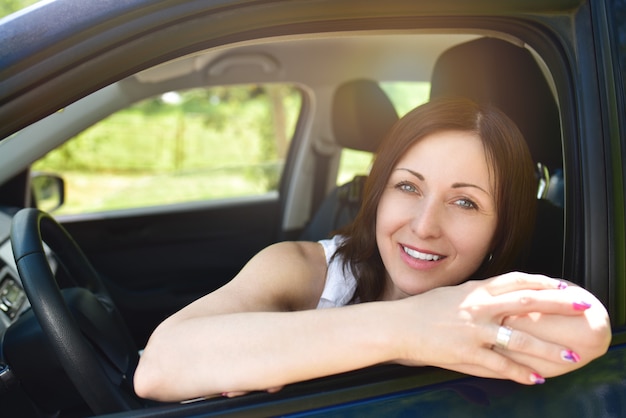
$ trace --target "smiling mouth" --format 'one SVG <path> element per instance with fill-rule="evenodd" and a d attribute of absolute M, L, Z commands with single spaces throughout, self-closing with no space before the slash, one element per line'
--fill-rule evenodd
<path fill-rule="evenodd" d="M 423 253 L 409 248 L 404 246 L 402 246 L 403 249 L 405 253 L 414 258 L 419 260 L 428 261 L 436 261 L 440 260 L 444 258 L 444 256 L 427 253 Z"/>

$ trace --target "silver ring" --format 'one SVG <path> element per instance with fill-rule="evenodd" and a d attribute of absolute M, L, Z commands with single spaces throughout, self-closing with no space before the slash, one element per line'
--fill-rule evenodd
<path fill-rule="evenodd" d="M 510 341 L 512 332 L 513 332 L 512 328 L 511 328 L 507 326 L 500 326 L 497 333 L 495 344 L 497 347 L 503 349 L 507 349 L 508 345 Z"/>

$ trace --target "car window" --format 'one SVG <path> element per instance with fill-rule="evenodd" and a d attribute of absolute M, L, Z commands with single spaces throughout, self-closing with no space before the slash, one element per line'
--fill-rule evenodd
<path fill-rule="evenodd" d="M 55 173 L 65 180 L 65 202 L 55 214 L 85 213 L 236 197 L 260 195 L 277 190 L 288 149 L 301 108 L 301 93 L 294 85 L 260 84 L 204 88 L 170 92 L 137 103 L 117 112 L 81 133 L 33 164 L 33 171 Z"/>
<path fill-rule="evenodd" d="M 381 82 L 380 86 L 390 99 L 400 118 L 414 108 L 428 101 L 430 90 L 430 82 Z M 367 152 L 344 148 L 341 153 L 340 161 L 336 184 L 341 185 L 346 183 L 353 179 L 356 175 L 368 175 L 374 154 Z"/>
<path fill-rule="evenodd" d="M 40 0 L 2 0 L 0 3 L 0 18 L 4 17 L 10 14 L 18 11 L 26 7 L 35 4 Z"/>

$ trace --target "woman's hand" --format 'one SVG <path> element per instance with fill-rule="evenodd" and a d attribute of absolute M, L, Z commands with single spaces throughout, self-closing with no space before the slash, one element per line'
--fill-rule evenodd
<path fill-rule="evenodd" d="M 561 358 L 566 361 L 560 362 L 540 356 L 530 356 L 523 351 L 504 350 L 496 347 L 494 349 L 519 363 L 525 364 L 536 369 L 545 377 L 556 376 L 582 367 L 605 353 L 610 343 L 611 337 L 610 321 L 607 311 L 599 300 L 586 290 L 575 285 L 570 285 L 558 295 L 562 297 L 566 297 L 570 300 L 585 301 L 591 305 L 589 308 L 579 305 L 583 315 L 567 316 L 536 312 L 525 315 L 516 315 L 505 318 L 503 325 L 519 331 L 523 331 L 539 339 L 556 343 L 570 348 L 570 352 L 561 352 Z"/>
<path fill-rule="evenodd" d="M 561 374 L 579 367 L 606 352 L 611 335 L 607 312 L 601 303 L 586 290 L 543 276 L 520 273 L 510 273 L 487 280 L 467 282 L 457 286 L 440 288 L 400 301 L 419 321 L 403 323 L 401 364 L 432 365 L 484 377 L 506 378 L 525 384 L 543 383 L 545 377 Z M 504 328 L 498 345 L 498 334 L 502 326 L 510 326 L 510 333 Z"/>

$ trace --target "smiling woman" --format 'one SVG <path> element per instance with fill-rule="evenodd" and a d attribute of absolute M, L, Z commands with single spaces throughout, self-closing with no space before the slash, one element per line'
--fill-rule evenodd
<path fill-rule="evenodd" d="M 387 272 L 390 277 L 404 278 L 405 282 L 385 287 L 391 293 L 384 295 L 382 299 L 397 299 L 427 291 L 435 287 L 457 284 L 467 277 L 467 272 L 477 271 L 487 255 L 492 251 L 492 240 L 497 224 L 495 190 L 485 157 L 485 152 L 480 137 L 472 133 L 457 131 L 443 131 L 425 137 L 410 148 L 399 162 L 389 178 L 388 184 L 379 201 L 376 223 L 376 242 Z M 400 257 L 393 256 L 400 250 Z"/>
<path fill-rule="evenodd" d="M 206 1 L 102 0 L 45 0 L 0 20 L 0 284 L 10 290 L 6 312 L 0 312 L 0 416 L 80 416 L 120 412 L 125 418 L 188 416 L 398 416 L 427 414 L 441 416 L 611 416 L 626 409 L 626 187 L 626 24 L 626 0 L 423 1 L 303 0 Z M 468 217 L 466 227 L 482 218 L 485 203 L 469 189 L 454 186 L 480 183 L 465 170 L 462 179 L 433 176 L 430 164 L 438 163 L 437 173 L 453 175 L 452 155 L 427 146 L 404 166 L 425 179 L 407 172 L 379 179 L 386 196 L 376 196 L 360 235 L 347 230 L 327 233 L 355 219 L 377 146 L 398 118 L 422 103 L 395 98 L 427 100 L 452 94 L 497 107 L 517 124 L 531 152 L 535 169 L 537 214 L 527 258 L 506 266 L 512 226 L 522 229 L 530 211 L 513 212 L 522 203 L 498 198 L 495 181 L 517 175 L 497 172 L 488 155 L 481 159 L 492 172 L 493 192 L 497 227 L 486 250 L 486 236 L 463 237 L 452 222 Z M 37 331 L 44 302 L 26 291 L 29 275 L 17 270 L 10 236 L 30 236 L 15 214 L 25 209 L 54 210 L 62 188 L 32 190 L 38 179 L 57 171 L 65 178 L 67 203 L 53 214 L 88 258 L 107 289 L 137 349 L 143 349 L 154 332 L 137 375 L 138 393 L 166 400 L 218 394 L 202 402 L 164 405 L 138 399 L 130 382 L 135 370 L 108 373 L 110 383 L 96 383 L 84 370 L 112 371 L 106 350 L 96 350 L 94 360 L 76 357 L 72 338 L 61 338 L 69 350 L 62 365 L 46 347 L 59 340 Z M 275 163 L 257 163 L 249 121 L 261 113 L 256 105 L 229 106 L 226 96 L 204 95 L 206 108 L 177 114 L 188 93 L 226 87 L 292 85 L 302 100 L 284 132 L 291 137 L 278 183 Z M 80 151 L 92 157 L 87 173 L 68 166 L 36 174 L 33 162 L 115 120 L 122 124 Z M 432 288 L 427 282 L 474 244 L 472 259 L 484 261 L 459 284 Z M 90 289 L 71 289 L 76 281 L 50 253 L 50 267 L 70 309 L 55 325 L 72 324 L 73 301 Z M 384 214 L 390 251 L 382 257 L 375 239 L 376 216 L 388 197 L 402 199 L 401 224 Z M 382 362 L 377 366 L 287 386 L 277 394 L 258 393 L 229 400 L 219 396 L 280 385 Z M 213 113 L 212 122 L 224 122 L 224 135 L 206 136 L 208 114 L 222 105 L 229 115 Z M 337 252 L 352 241 L 361 243 L 363 262 Z M 92 395 L 105 393 L 113 385 L 128 402 L 113 403 Z M 606 349 L 609 324 L 602 304 L 608 308 L 613 328 L 611 351 L 586 365 Z M 244 160 L 221 171 L 211 164 L 235 155 Z M 353 90 L 345 106 L 334 106 L 346 86 L 372 86 Z M 83 322 L 75 337 L 92 339 L 94 327 Z M 408 153 L 402 152 L 395 161 L 378 159 L 390 173 Z M 111 191 L 120 180 L 137 180 L 134 186 Z M 510 270 L 549 275 L 557 280 L 517 273 L 496 274 Z M 74 206 L 78 191 L 85 192 L 87 206 Z M 138 113 L 125 112 L 147 99 L 152 102 Z M 114 163 L 100 172 L 90 168 L 101 162 Z M 366 286 L 368 273 L 383 290 Z M 374 101 L 360 94 L 382 90 Z M 408 90 L 405 83 L 420 83 L 424 88 Z M 252 87 L 252 103 L 264 96 Z M 424 146 L 443 131 L 422 138 Z M 520 385 L 542 378 L 546 385 Z M 272 124 L 257 123 L 266 134 Z M 103 174 L 108 182 L 89 182 Z M 6 0 L 5 5 L 34 1 Z"/>
<path fill-rule="evenodd" d="M 523 137 L 513 122 L 496 109 L 485 111 L 464 100 L 440 100 L 417 108 L 408 114 L 392 128 L 381 147 L 367 183 L 362 209 L 352 225 L 340 233 L 352 237 L 339 251 L 355 271 L 360 271 L 361 278 L 357 295 L 362 302 L 379 299 L 384 289 L 380 277 L 386 273 L 377 258 L 370 255 L 380 251 L 381 242 L 370 233 L 381 226 L 377 219 L 383 216 L 382 197 L 398 168 L 406 168 L 398 163 L 407 160 L 410 156 L 419 157 L 419 167 L 410 167 L 413 172 L 430 168 L 430 182 L 446 175 L 458 174 L 448 185 L 462 183 L 479 182 L 483 188 L 491 193 L 492 204 L 481 205 L 482 210 L 493 208 L 497 223 L 493 232 L 480 241 L 476 235 L 467 239 L 474 239 L 474 245 L 483 241 L 485 246 L 483 256 L 488 262 L 481 262 L 465 272 L 465 277 L 457 277 L 458 281 L 469 278 L 482 278 L 508 272 L 529 241 L 535 214 L 535 194 L 536 186 L 532 160 Z M 419 145 L 427 139 L 430 146 L 425 149 Z M 471 141 L 454 141 L 456 135 Z M 447 139 L 448 143 L 437 143 L 434 139 Z M 473 158 L 466 158 L 465 153 L 471 152 Z M 470 139 L 481 139 L 479 145 Z"/>
<path fill-rule="evenodd" d="M 365 188 L 363 206 L 355 221 L 332 239 L 314 242 L 284 242 L 270 246 L 255 256 L 232 281 L 165 320 L 152 334 L 135 374 L 135 389 L 140 396 L 164 400 L 181 400 L 219 394 L 233 396 L 253 390 L 276 391 L 286 384 L 387 362 L 411 365 L 432 365 L 480 376 L 510 379 L 526 385 L 543 383 L 546 377 L 562 374 L 584 365 L 606 351 L 610 337 L 607 311 L 592 294 L 559 280 L 515 272 L 489 278 L 507 272 L 528 237 L 525 220 L 532 219 L 535 201 L 532 162 L 521 133 L 502 112 L 459 99 L 444 99 L 424 104 L 401 119 L 391 130 L 379 150 Z M 169 370 L 178 370 L 180 379 L 172 381 Z M 486 279 L 465 282 L 471 277 Z"/>

